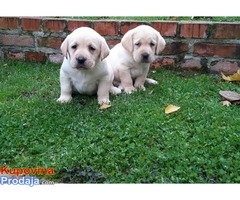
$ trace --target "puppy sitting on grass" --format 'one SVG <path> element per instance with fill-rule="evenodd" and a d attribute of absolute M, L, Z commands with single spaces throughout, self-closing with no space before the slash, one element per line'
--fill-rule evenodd
<path fill-rule="evenodd" d="M 57 101 L 63 103 L 71 101 L 73 92 L 84 94 L 92 95 L 97 94 L 99 104 L 110 104 L 109 96 L 109 92 L 116 94 L 121 93 L 121 90 L 115 87 L 113 87 L 112 82 L 114 77 L 113 70 L 107 62 L 105 58 L 109 55 L 109 51 L 110 51 L 105 39 L 92 29 L 87 27 L 82 27 L 73 31 L 63 42 L 61 48 L 64 58 L 60 71 L 60 76 L 61 94 Z"/>
<path fill-rule="evenodd" d="M 114 84 L 127 93 L 131 93 L 138 88 L 145 90 L 144 83 L 147 82 L 151 84 L 157 84 L 157 81 L 147 78 L 148 70 L 149 72 L 150 63 L 155 60 L 155 54 L 160 54 L 165 47 L 165 41 L 160 34 L 160 33 L 151 27 L 146 25 L 141 25 L 137 27 L 128 31 L 123 37 L 120 43 L 110 50 L 110 54 L 107 58 L 112 66 L 114 73 Z"/>

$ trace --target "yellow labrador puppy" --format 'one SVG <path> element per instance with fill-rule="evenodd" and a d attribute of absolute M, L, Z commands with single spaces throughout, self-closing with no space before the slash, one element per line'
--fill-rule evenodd
<path fill-rule="evenodd" d="M 73 92 L 77 92 L 81 94 L 86 94 L 90 95 L 97 94 L 99 104 L 110 104 L 109 96 L 109 92 L 116 94 L 120 93 L 122 91 L 120 89 L 113 87 L 112 82 L 114 77 L 113 70 L 107 62 L 105 58 L 109 55 L 110 50 L 104 38 L 91 28 L 86 27 L 82 27 L 73 31 L 62 43 L 61 48 L 64 58 L 60 71 L 60 76 L 61 94 L 57 101 L 63 103 L 71 101 Z"/>
<path fill-rule="evenodd" d="M 141 25 L 137 27 L 128 31 L 123 37 L 120 43 L 110 50 L 110 54 L 107 58 L 112 66 L 114 73 L 114 84 L 127 93 L 132 93 L 135 89 L 139 88 L 145 91 L 144 83 L 147 82 L 151 84 L 157 84 L 157 81 L 147 78 L 148 70 L 149 72 L 150 63 L 155 60 L 155 55 L 160 53 L 165 47 L 165 41 L 158 31 L 149 26 L 145 25 Z"/>

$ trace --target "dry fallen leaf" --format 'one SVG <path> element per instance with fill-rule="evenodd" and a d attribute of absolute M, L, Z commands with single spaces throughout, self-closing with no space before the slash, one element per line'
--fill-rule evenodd
<path fill-rule="evenodd" d="M 226 76 L 221 72 L 222 77 L 224 80 L 231 81 L 240 81 L 240 70 L 237 71 L 237 72 L 231 75 L 227 76 Z"/>
<path fill-rule="evenodd" d="M 176 111 L 180 109 L 180 107 L 172 105 L 171 103 L 170 105 L 168 105 L 165 109 L 165 114 L 168 114 Z"/>
<path fill-rule="evenodd" d="M 103 110 L 107 109 L 111 107 L 111 105 L 103 103 L 100 107 L 99 109 Z"/>
<path fill-rule="evenodd" d="M 239 101 L 240 99 L 240 94 L 236 92 L 230 91 L 221 91 L 223 90 L 219 91 L 220 96 L 221 94 L 222 100 L 235 101 Z"/>
<path fill-rule="evenodd" d="M 231 102 L 226 100 L 224 101 L 222 101 L 223 106 L 230 106 L 231 104 Z"/>
<path fill-rule="evenodd" d="M 154 92 L 154 90 L 152 90 L 148 93 L 151 94 L 155 93 Z"/>
<path fill-rule="evenodd" d="M 240 104 L 240 93 L 238 93 L 231 91 L 219 91 L 220 97 L 221 95 L 221 100 L 224 101 L 228 101 L 235 104 Z"/>

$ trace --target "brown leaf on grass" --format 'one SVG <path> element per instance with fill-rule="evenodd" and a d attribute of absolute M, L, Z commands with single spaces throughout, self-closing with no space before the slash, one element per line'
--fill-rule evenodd
<path fill-rule="evenodd" d="M 232 91 L 219 91 L 219 93 L 222 99 L 222 101 L 228 101 L 235 104 L 240 104 L 240 94 Z"/>
<path fill-rule="evenodd" d="M 100 107 L 99 109 L 103 110 L 107 109 L 111 107 L 111 105 L 103 103 Z"/>
<path fill-rule="evenodd" d="M 220 96 L 221 94 L 222 100 L 234 101 L 236 101 L 240 100 L 240 94 L 232 91 L 219 91 Z"/>
<path fill-rule="evenodd" d="M 152 90 L 148 93 L 151 94 L 155 93 L 154 92 L 154 90 Z"/>
<path fill-rule="evenodd" d="M 165 108 L 165 114 L 169 114 L 175 112 L 181 108 L 179 107 L 171 104 L 169 105 Z"/>
<path fill-rule="evenodd" d="M 231 75 L 227 76 L 225 76 L 221 71 L 222 78 L 227 81 L 240 81 L 240 70 L 237 71 L 237 72 Z"/>

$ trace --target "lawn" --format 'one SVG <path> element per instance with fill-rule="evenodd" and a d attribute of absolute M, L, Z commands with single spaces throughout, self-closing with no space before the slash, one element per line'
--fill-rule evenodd
<path fill-rule="evenodd" d="M 54 168 L 55 175 L 43 177 L 58 182 L 87 183 L 240 183 L 240 138 L 239 105 L 222 106 L 219 94 L 219 90 L 232 90 L 240 93 L 239 83 L 231 83 L 224 81 L 218 76 L 190 73 L 162 68 L 150 72 L 149 77 L 154 78 L 159 81 L 159 85 L 146 85 L 146 92 L 138 91 L 130 95 L 124 94 L 117 96 L 111 96 L 112 107 L 105 110 L 100 110 L 95 96 L 78 95 L 74 97 L 72 103 L 61 105 L 55 101 L 60 96 L 59 75 L 60 65 L 52 64 L 44 64 L 6 60 L 0 62 L 0 133 L 0 161 L 0 166 L 19 167 L 39 167 Z M 167 115 L 163 111 L 168 104 L 173 104 L 181 107 L 178 111 Z"/>

